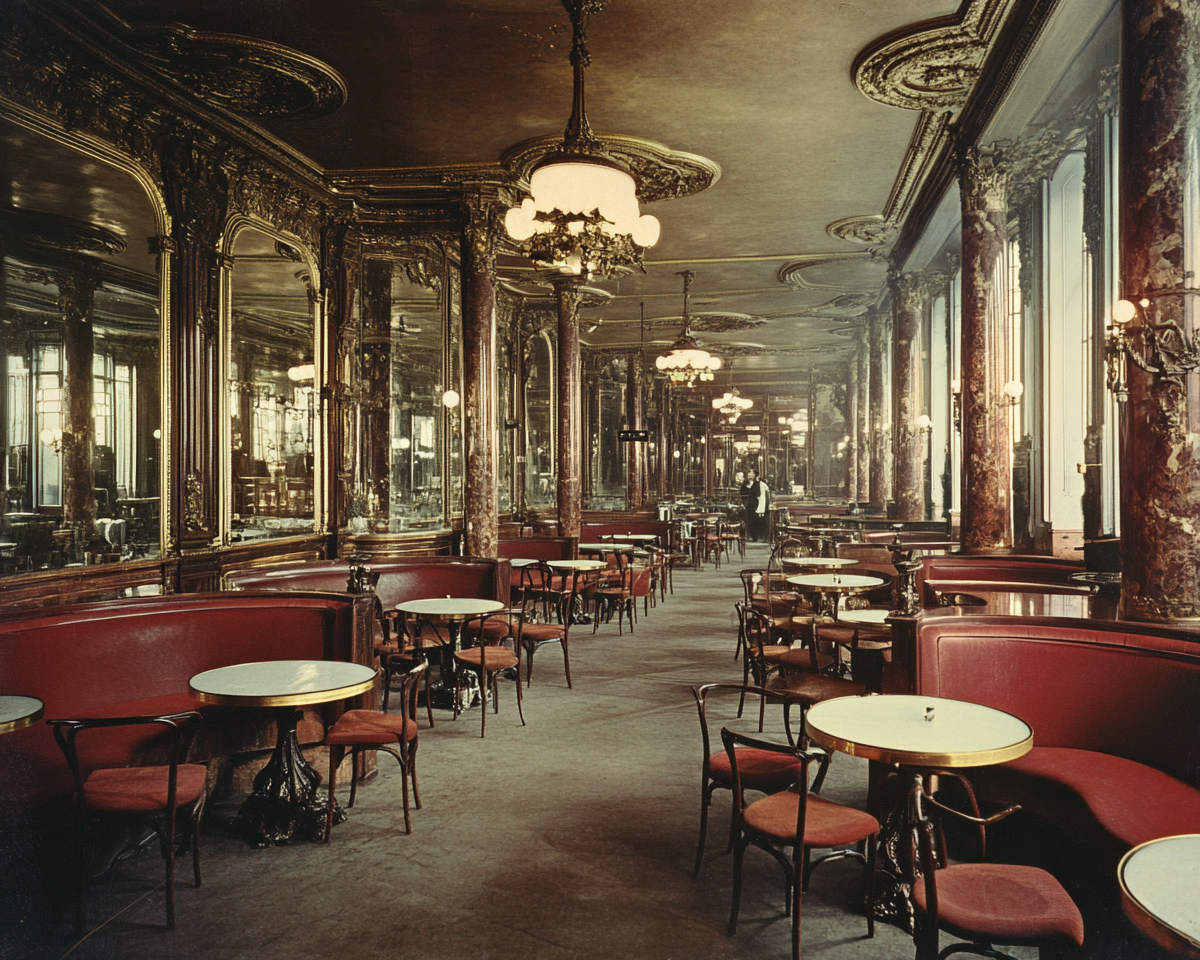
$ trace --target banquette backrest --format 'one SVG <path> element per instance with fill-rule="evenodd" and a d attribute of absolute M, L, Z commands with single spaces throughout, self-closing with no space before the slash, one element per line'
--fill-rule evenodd
<path fill-rule="evenodd" d="M 1047 556 L 1022 556 L 1014 555 L 986 556 L 954 554 L 922 557 L 922 569 L 917 573 L 918 589 L 924 607 L 929 608 L 937 605 L 936 591 L 927 586 L 927 581 L 937 581 L 943 584 L 958 582 L 999 582 L 1019 584 L 1070 584 L 1070 575 L 1085 570 L 1081 563 Z"/>
<path fill-rule="evenodd" d="M 444 596 L 490 599 L 508 603 L 511 571 L 508 558 L 494 559 L 470 557 L 430 556 L 422 557 L 373 560 L 367 565 L 380 576 L 375 592 L 385 611 L 404 601 Z M 347 590 L 348 566 L 344 559 L 255 568 L 227 573 L 224 578 L 225 586 L 244 589 L 306 590 L 317 589 Z"/>
<path fill-rule="evenodd" d="M 917 693 L 968 700 L 999 708 L 1021 717 L 1033 727 L 1035 746 L 1072 747 L 1109 753 L 1152 766 L 1200 787 L 1200 635 L 1155 626 L 1048 618 L 927 616 L 917 624 Z"/>
<path fill-rule="evenodd" d="M 601 522 L 590 522 L 582 524 L 579 540 L 585 543 L 597 542 L 601 537 L 612 536 L 620 536 L 624 534 L 649 534 L 657 536 L 659 545 L 665 548 L 673 546 L 671 539 L 671 524 L 666 521 L 643 519 L 632 519 Z"/>
<path fill-rule="evenodd" d="M 578 538 L 557 537 L 502 538 L 498 541 L 497 550 L 499 556 L 507 559 L 566 560 L 577 558 Z"/>
<path fill-rule="evenodd" d="M 373 663 L 370 599 L 332 594 L 296 593 L 282 602 L 278 593 L 187 594 L 40 608 L 0 620 L 0 690 L 42 699 L 46 718 L 151 714 L 197 708 L 188 693 L 188 680 L 199 672 L 236 663 L 284 659 L 326 659 Z M 0 737 L 0 803 L 31 801 L 69 788 L 67 767 L 47 725 L 39 724 Z M 193 756 L 202 760 L 269 746 L 269 713 L 259 710 L 205 707 L 205 720 Z M 111 751 L 117 754 L 129 747 L 114 736 Z M 322 738 L 318 726 L 310 740 Z"/>

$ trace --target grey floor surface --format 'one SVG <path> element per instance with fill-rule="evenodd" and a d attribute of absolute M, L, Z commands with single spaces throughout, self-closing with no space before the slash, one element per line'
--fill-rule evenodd
<path fill-rule="evenodd" d="M 616 623 L 575 628 L 571 650 L 575 690 L 566 689 L 557 647 L 542 648 L 526 701 L 527 727 L 519 725 L 512 682 L 501 684 L 499 716 L 489 716 L 487 738 L 480 739 L 477 709 L 453 721 L 448 712 L 435 713 L 436 728 L 421 730 L 418 765 L 424 809 L 413 812 L 413 834 L 404 835 L 396 764 L 382 756 L 380 777 L 360 788 L 358 801 L 329 845 L 306 843 L 250 850 L 231 833 L 236 801 L 212 807 L 203 840 L 204 886 L 192 888 L 187 861 L 181 864 L 175 932 L 163 928 L 160 860 L 149 854 L 121 863 L 93 885 L 89 902 L 94 931 L 76 944 L 68 912 L 52 930 L 7 931 L 0 952 L 4 958 L 196 958 L 411 958 L 415 960 L 566 960 L 570 958 L 784 958 L 790 954 L 780 870 L 762 851 L 748 851 L 741 921 L 737 935 L 727 936 L 732 858 L 724 852 L 729 794 L 717 792 L 702 876 L 691 877 L 698 826 L 701 744 L 691 686 L 709 681 L 742 679 L 734 656 L 740 559 L 719 570 L 678 571 L 673 595 L 619 637 Z M 913 957 L 912 938 L 895 927 L 877 924 L 874 940 L 865 939 L 862 866 L 845 860 L 818 869 L 803 907 L 803 951 L 809 957 L 874 959 Z M 823 796 L 854 805 L 865 803 L 867 765 L 851 757 L 836 756 Z M 745 566 L 766 565 L 766 547 L 751 544 Z M 768 711 L 768 732 L 782 732 L 777 708 Z"/>

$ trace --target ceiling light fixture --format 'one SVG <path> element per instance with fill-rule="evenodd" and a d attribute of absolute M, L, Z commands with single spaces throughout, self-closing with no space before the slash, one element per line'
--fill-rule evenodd
<path fill-rule="evenodd" d="M 746 398 L 741 398 L 738 387 L 734 386 L 721 397 L 712 400 L 712 406 L 731 424 L 736 423 L 742 414 L 753 406 L 753 400 Z"/>
<path fill-rule="evenodd" d="M 694 271 L 687 270 L 677 273 L 684 279 L 683 322 L 681 335 L 665 353 L 656 358 L 656 368 L 667 375 L 673 384 L 693 387 L 696 381 L 713 381 L 716 372 L 721 366 L 721 360 L 702 348 L 691 334 L 690 293 L 695 276 Z"/>
<path fill-rule="evenodd" d="M 529 196 L 506 213 L 505 225 L 510 237 L 526 245 L 526 253 L 535 263 L 566 273 L 609 276 L 635 266 L 642 268 L 643 249 L 657 242 L 661 228 L 655 216 L 639 214 L 636 182 L 631 174 L 613 159 L 603 142 L 593 134 L 586 116 L 584 71 L 591 59 L 585 43 L 588 17 L 603 10 L 604 0 L 561 0 L 573 26 L 573 40 L 569 59 L 574 71 L 573 106 L 561 147 L 538 162 L 530 177 Z"/>

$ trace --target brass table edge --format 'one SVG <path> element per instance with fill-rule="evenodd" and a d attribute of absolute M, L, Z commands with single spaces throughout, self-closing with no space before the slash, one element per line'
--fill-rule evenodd
<path fill-rule="evenodd" d="M 31 697 L 30 699 L 38 700 L 40 706 L 30 714 L 0 723 L 0 735 L 9 733 L 33 725 L 44 716 L 45 705 L 40 699 Z"/>
<path fill-rule="evenodd" d="M 248 696 L 213 694 L 197 690 L 189 684 L 189 693 L 200 702 L 216 705 L 252 707 L 273 707 L 300 706 L 330 702 L 359 695 L 372 689 L 377 681 L 377 670 L 369 679 L 347 686 L 328 690 L 308 691 L 292 694 L 273 696 Z"/>
<path fill-rule="evenodd" d="M 1133 847 L 1123 856 L 1118 865 L 1117 876 L 1120 887 L 1124 912 L 1137 929 L 1154 942 L 1173 953 L 1192 958 L 1200 958 L 1200 943 L 1167 923 L 1147 909 L 1125 885 L 1125 868 L 1131 858 L 1142 849 L 1156 843 L 1181 837 L 1195 837 L 1200 835 L 1194 833 L 1152 839 Z"/>

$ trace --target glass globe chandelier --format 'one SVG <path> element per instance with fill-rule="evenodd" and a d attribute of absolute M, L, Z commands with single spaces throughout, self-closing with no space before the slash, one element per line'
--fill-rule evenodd
<path fill-rule="evenodd" d="M 702 348 L 691 334 L 690 291 L 696 274 L 691 270 L 677 273 L 684 278 L 683 323 L 681 335 L 665 353 L 656 358 L 656 368 L 665 374 L 673 384 L 693 387 L 697 381 L 713 381 L 716 370 L 721 368 L 721 360 Z"/>
<path fill-rule="evenodd" d="M 538 265 L 577 275 L 610 276 L 642 264 L 643 250 L 657 242 L 661 228 L 656 217 L 640 214 L 634 177 L 612 158 L 602 141 L 593 134 L 586 116 L 584 70 L 591 63 L 586 44 L 587 17 L 602 10 L 605 0 L 561 0 L 574 26 L 570 59 L 574 72 L 573 107 L 561 147 L 538 162 L 530 177 L 529 196 L 506 213 L 505 224 L 509 236 L 523 244 L 526 254 Z"/>
<path fill-rule="evenodd" d="M 736 423 L 742 414 L 750 409 L 753 405 L 753 400 L 746 398 L 742 398 L 737 387 L 732 387 L 731 390 L 725 392 L 723 396 L 712 400 L 712 406 L 719 413 L 731 424 Z"/>

